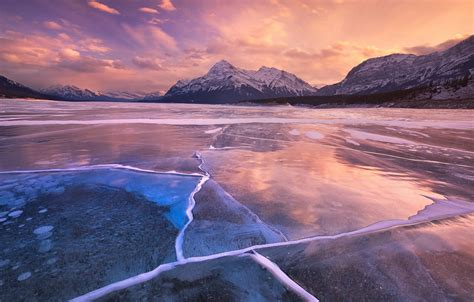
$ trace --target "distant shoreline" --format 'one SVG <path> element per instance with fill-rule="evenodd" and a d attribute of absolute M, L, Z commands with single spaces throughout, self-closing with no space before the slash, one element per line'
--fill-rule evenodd
<path fill-rule="evenodd" d="M 0 100 L 9 100 L 13 101 L 18 100 L 43 101 L 74 103 L 107 103 L 162 104 L 181 104 L 204 105 L 229 106 L 254 106 L 258 107 L 273 106 L 292 106 L 301 108 L 316 109 L 335 109 L 339 108 L 343 109 L 350 108 L 358 109 L 371 108 L 386 108 L 409 109 L 474 109 L 474 98 L 464 99 L 431 100 L 433 99 L 423 100 L 408 100 L 386 101 L 366 101 L 362 100 L 358 101 L 341 99 L 332 101 L 324 100 L 311 100 L 311 97 L 304 97 L 308 100 L 297 100 L 300 98 L 291 98 L 271 99 L 242 101 L 235 103 L 216 103 L 194 102 L 168 102 L 152 101 L 154 102 L 139 100 L 141 101 L 118 101 L 96 100 L 62 100 L 46 99 L 24 98 L 12 98 L 0 97 Z"/>

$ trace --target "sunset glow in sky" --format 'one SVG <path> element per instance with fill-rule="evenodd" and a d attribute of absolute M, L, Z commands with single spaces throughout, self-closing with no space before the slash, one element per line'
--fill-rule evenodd
<path fill-rule="evenodd" d="M 292 72 L 311 84 L 330 84 L 341 80 L 353 66 L 368 58 L 398 52 L 422 54 L 446 48 L 474 33 L 474 2 L 451 0 L 416 1 L 272 0 L 235 1 L 201 0 L 27 0 L 0 0 L 0 74 L 36 88 L 41 88 L 54 84 L 70 84 L 95 90 L 164 91 L 181 78 L 192 78 L 203 74 L 218 60 L 225 59 L 238 67 L 257 70 L 261 65 L 271 66 Z"/>

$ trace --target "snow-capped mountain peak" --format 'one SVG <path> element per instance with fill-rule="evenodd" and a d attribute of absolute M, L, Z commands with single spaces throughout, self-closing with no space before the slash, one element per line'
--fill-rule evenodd
<path fill-rule="evenodd" d="M 225 60 L 221 60 L 214 64 L 209 70 L 207 74 L 208 75 L 218 75 L 230 72 L 236 71 L 238 69 L 235 67 L 227 61 Z"/>
<path fill-rule="evenodd" d="M 42 93 L 60 98 L 61 99 L 83 101 L 128 101 L 139 100 L 147 98 L 152 98 L 156 99 L 160 96 L 159 92 L 149 93 L 140 92 L 120 91 L 103 91 L 95 92 L 91 90 L 87 89 L 83 89 L 73 85 L 54 85 L 47 88 L 41 90 Z"/>
<path fill-rule="evenodd" d="M 94 92 L 87 89 L 82 89 L 76 86 L 72 85 L 54 85 L 47 88 L 41 90 L 42 93 L 68 99 L 78 99 L 76 100 L 94 99 L 99 96 Z"/>
<path fill-rule="evenodd" d="M 212 101 L 222 103 L 232 101 L 291 96 L 312 95 L 318 90 L 292 74 L 285 71 L 270 67 L 263 66 L 257 70 L 246 70 L 236 67 L 227 61 L 221 60 L 213 65 L 205 75 L 188 81 L 179 81 L 168 90 L 163 99 L 173 101 Z"/>
<path fill-rule="evenodd" d="M 322 95 L 343 94 L 367 94 L 407 89 L 423 86 L 427 86 L 440 85 L 450 81 L 466 78 L 471 78 L 474 74 L 474 35 L 446 50 L 425 55 L 403 54 L 395 54 L 369 59 L 354 67 L 341 82 L 321 88 L 318 93 Z"/>

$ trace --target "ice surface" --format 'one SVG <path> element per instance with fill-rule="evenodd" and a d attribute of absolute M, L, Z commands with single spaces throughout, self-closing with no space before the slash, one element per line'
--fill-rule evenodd
<path fill-rule="evenodd" d="M 294 135 L 300 135 L 300 131 L 296 129 L 293 129 L 289 131 L 289 134 Z"/>
<path fill-rule="evenodd" d="M 409 140 L 392 137 L 384 135 L 380 135 L 351 129 L 346 129 L 345 131 L 349 133 L 353 139 L 368 140 L 397 144 L 413 145 L 417 144 L 414 142 Z"/>
<path fill-rule="evenodd" d="M 305 136 L 312 139 L 321 139 L 325 136 L 324 135 L 316 131 L 310 131 L 305 133 Z"/>
<path fill-rule="evenodd" d="M 0 240 L 8 247 L 0 250 L 0 259 L 10 260 L 2 269 L 2 300 L 27 300 L 33 296 L 40 300 L 67 300 L 77 296 L 129 300 L 155 299 L 172 300 L 299 300 L 298 289 L 322 300 L 377 300 L 468 300 L 474 290 L 469 280 L 473 273 L 472 217 L 474 133 L 472 112 L 464 110 L 344 109 L 315 110 L 288 106 L 262 107 L 156 104 L 74 103 L 16 100 L 0 101 L 3 111 L 0 115 L 0 216 Z M 23 282 L 18 282 L 17 277 L 26 270 L 35 274 Z M 42 226 L 55 226 L 51 231 L 36 235 L 33 231 Z M 15 220 L 7 215 L 13 211 L 24 211 Z M 198 151 L 203 157 L 193 156 Z"/>
<path fill-rule="evenodd" d="M 223 129 L 221 128 L 217 128 L 213 129 L 205 131 L 206 134 L 214 134 L 219 132 Z"/>

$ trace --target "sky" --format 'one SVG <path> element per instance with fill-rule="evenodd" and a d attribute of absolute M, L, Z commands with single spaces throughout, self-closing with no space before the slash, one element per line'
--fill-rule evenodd
<path fill-rule="evenodd" d="M 137 91 L 146 92 L 165 91 L 179 79 L 188 79 L 205 74 L 215 62 L 224 59 L 238 67 L 246 69 L 257 69 L 261 66 L 275 67 L 295 74 L 312 85 L 331 84 L 342 80 L 352 67 L 369 58 L 394 53 L 424 54 L 445 49 L 474 33 L 474 2 L 459 0 L 401 0 L 395 1 L 351 0 L 156 0 L 0 0 L 0 74 L 37 89 L 56 84 L 73 85 L 98 91 Z"/>

